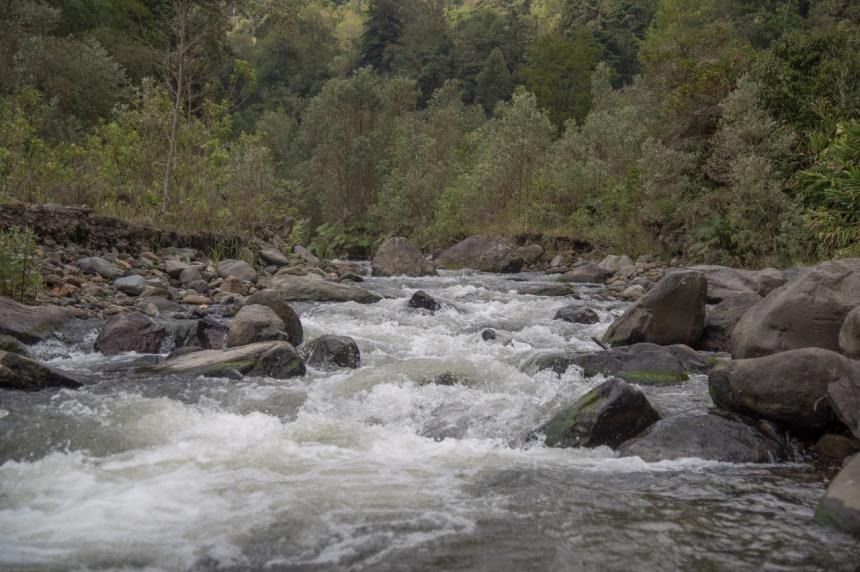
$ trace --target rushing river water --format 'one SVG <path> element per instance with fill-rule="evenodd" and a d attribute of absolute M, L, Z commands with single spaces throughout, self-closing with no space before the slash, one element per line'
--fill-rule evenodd
<path fill-rule="evenodd" d="M 548 371 L 533 375 L 523 364 L 538 353 L 565 348 L 597 349 L 589 337 L 601 334 L 623 306 L 596 301 L 584 289 L 581 303 L 598 311 L 602 322 L 586 326 L 551 320 L 556 311 L 573 300 L 519 295 L 517 289 L 540 278 L 444 272 L 443 277 L 423 279 L 370 279 L 365 285 L 389 298 L 368 307 L 354 303 L 298 305 L 307 340 L 329 332 L 354 337 L 363 353 L 360 370 L 310 371 L 306 377 L 286 381 L 148 377 L 116 367 L 139 356 L 104 357 L 92 352 L 93 332 L 76 344 L 45 343 L 35 349 L 37 356 L 93 382 L 83 390 L 29 394 L 3 391 L 0 400 L 0 570 L 471 570 L 504 571 L 559 570 L 854 570 L 860 560 L 860 546 L 850 537 L 812 524 L 814 508 L 827 482 L 807 464 L 733 465 L 692 459 L 648 464 L 636 458 L 619 458 L 609 449 L 551 449 L 526 439 L 531 431 L 603 379 L 585 379 L 573 368 L 560 378 Z M 704 410 L 711 405 L 704 376 L 674 387 L 644 389 L 662 414 Z M 446 306 L 434 315 L 406 308 L 406 299 L 420 287 Z M 459 381 L 454 386 L 428 383 L 441 373 Z M 482 330 L 497 329 L 498 340 L 483 341 Z"/>

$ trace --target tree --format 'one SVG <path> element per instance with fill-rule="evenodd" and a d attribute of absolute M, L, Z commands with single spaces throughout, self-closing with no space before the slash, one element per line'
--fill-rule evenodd
<path fill-rule="evenodd" d="M 361 39 L 361 54 L 360 66 L 370 66 L 382 75 L 393 71 L 392 60 L 396 49 L 400 41 L 404 26 L 403 15 L 403 4 L 398 0 L 372 0 L 369 6 L 368 17 L 364 33 Z"/>
<path fill-rule="evenodd" d="M 513 88 L 511 76 L 504 56 L 500 48 L 495 48 L 488 56 L 481 71 L 476 78 L 476 101 L 482 105 L 487 113 L 492 113 L 497 102 L 507 100 L 510 96 Z"/>

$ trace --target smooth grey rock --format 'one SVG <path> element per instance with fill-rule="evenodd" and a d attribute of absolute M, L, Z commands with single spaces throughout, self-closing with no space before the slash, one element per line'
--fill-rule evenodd
<path fill-rule="evenodd" d="M 279 249 L 271 245 L 267 245 L 260 249 L 260 258 L 267 264 L 280 267 L 289 265 L 289 260 L 285 254 Z"/>
<path fill-rule="evenodd" d="M 243 306 L 230 322 L 226 344 L 228 348 L 266 341 L 286 340 L 285 324 L 271 308 L 261 305 L 254 304 Z"/>
<path fill-rule="evenodd" d="M 445 250 L 437 258 L 437 262 L 442 266 L 449 269 L 457 269 L 468 268 L 485 272 L 517 272 L 521 269 L 523 261 L 515 255 L 516 247 L 508 238 L 483 235 L 475 235 L 467 238 Z"/>
<path fill-rule="evenodd" d="M 436 275 L 435 265 L 428 261 L 418 248 L 410 241 L 403 237 L 393 237 L 385 240 L 374 255 L 372 263 L 373 276 L 396 276 L 400 275 L 411 276 L 417 276 Z"/>
<path fill-rule="evenodd" d="M 815 515 L 815 522 L 819 524 L 837 529 L 860 538 L 860 454 L 856 454 L 838 474 L 830 484 L 824 496 L 819 503 Z"/>
<path fill-rule="evenodd" d="M 49 338 L 75 317 L 75 312 L 71 309 L 54 306 L 30 306 L 19 303 L 9 298 L 0 297 L 0 334 L 9 335 L 27 344 L 32 344 Z"/>
<path fill-rule="evenodd" d="M 257 274 L 253 267 L 245 261 L 239 260 L 229 260 L 223 260 L 217 264 L 216 269 L 219 276 L 223 279 L 233 276 L 244 282 L 256 283 L 258 278 Z"/>
<path fill-rule="evenodd" d="M 158 353 L 167 332 L 165 327 L 140 313 L 132 313 L 125 315 L 119 314 L 113 317 L 104 325 L 97 338 L 94 346 L 96 350 L 106 355 L 113 355 L 124 352 L 153 353 Z"/>
<path fill-rule="evenodd" d="M 571 406 L 558 413 L 539 430 L 546 435 L 546 445 L 552 447 L 595 447 L 603 445 L 615 448 L 624 442 L 638 435 L 661 418 L 650 404 L 642 392 L 619 379 L 610 379 L 587 393 Z"/>
<path fill-rule="evenodd" d="M 139 275 L 130 275 L 117 279 L 114 283 L 114 287 L 119 291 L 131 296 L 140 296 L 144 291 L 147 285 L 145 279 Z"/>
<path fill-rule="evenodd" d="M 124 273 L 117 266 L 100 257 L 88 257 L 78 260 L 77 264 L 83 273 L 93 275 L 99 275 L 106 279 L 115 279 Z"/>
<path fill-rule="evenodd" d="M 218 350 L 207 350 L 199 351 L 167 361 L 152 368 L 152 372 L 199 375 L 210 377 L 232 377 L 234 371 L 244 375 L 271 377 L 281 379 L 305 375 L 304 363 L 294 348 L 288 342 L 276 341 L 269 341 L 242 346 L 224 351 Z"/>
<path fill-rule="evenodd" d="M 680 345 L 666 346 L 644 343 L 581 355 L 571 357 L 571 363 L 581 367 L 585 376 L 590 377 L 600 374 L 617 377 L 629 382 L 645 385 L 665 385 L 686 381 L 690 374 L 703 374 L 708 372 L 710 365 L 708 359 L 686 346 Z"/>
<path fill-rule="evenodd" d="M 860 358 L 860 306 L 857 306 L 854 310 L 850 311 L 846 316 L 840 329 L 839 338 L 839 348 L 845 355 L 854 358 Z"/>
<path fill-rule="evenodd" d="M 556 283 L 545 283 L 540 284 L 525 286 L 518 289 L 519 295 L 527 295 L 547 297 L 553 297 L 576 296 L 576 290 L 568 284 Z"/>
<path fill-rule="evenodd" d="M 570 271 L 563 274 L 557 279 L 561 282 L 582 283 L 605 283 L 614 273 L 594 263 L 589 262 L 579 266 Z"/>
<path fill-rule="evenodd" d="M 716 265 L 697 265 L 689 268 L 703 273 L 708 283 L 708 303 L 718 303 L 727 298 L 741 294 L 755 294 L 761 297 L 767 296 L 773 290 L 785 284 L 788 280 L 782 271 L 772 268 L 768 268 L 760 270 L 746 270 Z"/>
<path fill-rule="evenodd" d="M 730 352 L 732 331 L 745 312 L 762 299 L 758 294 L 751 292 L 732 294 L 728 295 L 716 305 L 708 309 L 703 332 L 696 346 L 697 349 L 715 352 Z"/>
<path fill-rule="evenodd" d="M 594 310 L 577 305 L 569 305 L 558 310 L 553 319 L 556 320 L 561 320 L 573 323 L 586 324 L 594 324 L 600 321 L 599 315 Z"/>
<path fill-rule="evenodd" d="M 354 284 L 339 283 L 327 281 L 321 277 L 314 274 L 303 276 L 297 276 L 285 273 L 278 273 L 271 279 L 270 288 L 278 293 L 288 301 L 314 301 L 345 302 L 352 301 L 367 304 L 378 302 L 382 297 Z"/>
<path fill-rule="evenodd" d="M 303 327 L 297 314 L 282 296 L 276 291 L 269 289 L 264 289 L 253 294 L 245 301 L 245 305 L 251 305 L 255 304 L 265 306 L 271 308 L 284 323 L 284 331 L 287 335 L 287 339 L 293 346 L 297 347 L 302 344 L 304 338 Z"/>
<path fill-rule="evenodd" d="M 0 388 L 27 391 L 37 391 L 50 388 L 68 388 L 75 389 L 81 387 L 81 383 L 66 374 L 42 364 L 27 357 L 18 354 L 0 350 Z"/>
<path fill-rule="evenodd" d="M 597 265 L 600 267 L 614 274 L 621 270 L 636 265 L 631 258 L 625 255 L 608 255 Z"/>

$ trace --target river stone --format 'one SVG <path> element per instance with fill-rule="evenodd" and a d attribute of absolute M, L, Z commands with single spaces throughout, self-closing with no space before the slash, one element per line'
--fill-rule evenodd
<path fill-rule="evenodd" d="M 572 296 L 576 295 L 576 290 L 568 284 L 556 283 L 547 283 L 525 286 L 518 289 L 519 295 L 527 295 L 549 297 L 557 297 Z"/>
<path fill-rule="evenodd" d="M 284 323 L 284 330 L 287 335 L 287 339 L 293 346 L 297 347 L 303 343 L 303 328 L 300 319 L 293 309 L 280 294 L 273 290 L 269 289 L 265 289 L 252 294 L 245 302 L 246 305 L 252 305 L 256 304 L 271 308 Z"/>
<path fill-rule="evenodd" d="M 605 445 L 614 448 L 639 434 L 661 418 L 650 404 L 642 392 L 620 379 L 610 379 L 590 391 L 569 407 L 555 415 L 540 431 L 546 435 L 546 445 L 552 447 L 594 447 Z"/>
<path fill-rule="evenodd" d="M 607 255 L 597 266 L 614 274 L 621 270 L 635 265 L 632 259 L 625 255 Z"/>
<path fill-rule="evenodd" d="M 9 298 L 0 297 L 0 334 L 9 335 L 27 344 L 32 344 L 49 338 L 74 317 L 76 313 L 70 309 L 53 306 L 30 306 L 19 303 Z"/>
<path fill-rule="evenodd" d="M 445 250 L 437 258 L 437 262 L 442 266 L 449 269 L 459 269 L 468 268 L 485 272 L 517 272 L 521 269 L 523 261 L 515 255 L 516 247 L 508 238 L 483 235 L 475 235 L 467 238 Z"/>
<path fill-rule="evenodd" d="M 758 294 L 750 292 L 727 295 L 721 302 L 707 310 L 707 315 L 702 335 L 696 345 L 696 349 L 715 352 L 731 352 L 731 337 L 733 329 L 746 311 L 762 299 Z"/>
<path fill-rule="evenodd" d="M 165 271 L 170 278 L 178 279 L 187 268 L 193 268 L 188 264 L 176 259 L 167 259 L 165 262 Z"/>
<path fill-rule="evenodd" d="M 610 326 L 603 339 L 612 346 L 628 345 L 641 342 L 655 343 L 661 345 L 681 344 L 692 346 L 697 342 L 703 331 L 706 311 L 705 304 L 707 285 L 704 275 L 696 271 L 680 270 L 666 275 L 644 296 L 632 305 Z"/>
<path fill-rule="evenodd" d="M 832 527 L 860 538 L 860 454 L 856 454 L 837 475 L 829 486 L 824 496 L 819 503 L 814 518 L 815 522 L 822 525 Z"/>
<path fill-rule="evenodd" d="M 360 354 L 358 346 L 352 338 L 346 336 L 324 335 L 307 344 L 302 350 L 308 364 L 320 368 L 326 368 L 334 366 L 352 368 L 358 368 L 360 364 Z"/>
<path fill-rule="evenodd" d="M 617 451 L 621 457 L 636 456 L 647 462 L 654 462 L 684 458 L 698 458 L 717 461 L 739 463 L 769 463 L 784 458 L 785 451 L 782 445 L 758 429 L 742 422 L 714 414 L 690 414 L 665 418 L 655 424 L 642 435 L 623 444 Z"/>
<path fill-rule="evenodd" d="M 150 296 L 141 298 L 137 301 L 136 306 L 138 309 L 143 310 L 151 304 L 154 305 L 160 314 L 181 312 L 185 310 L 181 305 L 177 303 L 160 296 Z"/>
<path fill-rule="evenodd" d="M 104 325 L 97 338 L 94 346 L 95 350 L 107 355 L 113 355 L 125 352 L 152 353 L 158 353 L 162 342 L 166 335 L 166 328 L 144 315 L 136 312 L 127 315 L 119 314 L 114 316 Z"/>
<path fill-rule="evenodd" d="M 860 451 L 860 441 L 842 435 L 829 433 L 822 436 L 816 443 L 814 447 L 815 454 L 818 459 L 827 461 L 837 463 L 841 466 L 844 460 L 854 454 Z"/>
<path fill-rule="evenodd" d="M 816 348 L 806 348 L 764 357 L 729 361 L 720 364 L 712 370 L 709 376 L 709 388 L 712 399 L 718 407 L 757 418 L 764 418 L 806 434 L 820 435 L 833 423 L 834 415 L 827 397 L 829 384 L 860 377 L 860 366 L 837 353 Z"/>
<path fill-rule="evenodd" d="M 827 399 L 836 416 L 852 433 L 856 438 L 860 439 L 860 374 L 856 373 L 860 363 L 855 361 L 855 368 L 854 375 L 844 376 L 827 385 Z"/>
<path fill-rule="evenodd" d="M 0 388 L 28 391 L 37 391 L 49 388 L 80 388 L 82 384 L 63 373 L 22 355 L 0 350 Z"/>
<path fill-rule="evenodd" d="M 433 264 L 427 260 L 421 252 L 414 244 L 404 237 L 392 237 L 385 240 L 374 255 L 372 262 L 372 271 L 374 276 L 396 276 L 400 275 L 411 276 L 418 276 L 437 275 L 436 269 Z"/>
<path fill-rule="evenodd" d="M 220 261 L 215 268 L 219 276 L 223 279 L 233 276 L 244 282 L 256 283 L 258 278 L 256 272 L 252 266 L 246 262 L 241 260 L 234 260 L 229 259 Z"/>
<path fill-rule="evenodd" d="M 441 305 L 429 295 L 423 291 L 420 290 L 415 292 L 407 303 L 407 306 L 418 309 L 425 309 L 434 312 L 442 307 Z"/>
<path fill-rule="evenodd" d="M 534 265 L 544 254 L 544 249 L 538 244 L 529 244 L 517 248 L 514 253 L 514 257 L 522 260 L 525 265 Z"/>
<path fill-rule="evenodd" d="M 354 284 L 330 282 L 315 274 L 311 274 L 304 276 L 297 276 L 280 272 L 271 278 L 270 287 L 288 301 L 317 301 L 340 302 L 352 301 L 367 304 L 378 302 L 382 297 Z"/>
<path fill-rule="evenodd" d="M 117 266 L 100 257 L 95 257 L 89 257 L 78 260 L 77 264 L 83 273 L 93 275 L 99 275 L 106 279 L 115 279 L 124 273 Z"/>
<path fill-rule="evenodd" d="M 783 271 L 772 268 L 768 268 L 761 270 L 746 270 L 716 265 L 697 265 L 689 268 L 703 273 L 708 283 L 707 296 L 708 303 L 718 303 L 732 296 L 743 294 L 754 294 L 760 297 L 767 296 L 770 292 L 786 283 L 787 279 Z"/>
<path fill-rule="evenodd" d="M 839 346 L 841 351 L 847 356 L 854 358 L 860 358 L 860 305 L 847 314 L 840 329 L 839 338 Z"/>
<path fill-rule="evenodd" d="M 196 337 L 196 345 L 204 349 L 221 349 L 225 348 L 229 329 L 228 325 L 212 316 L 206 316 L 197 322 Z"/>
<path fill-rule="evenodd" d="M 267 341 L 285 340 L 287 336 L 285 332 L 285 325 L 272 308 L 256 304 L 244 305 L 230 321 L 226 344 L 228 348 L 246 345 L 258 342 Z"/>
<path fill-rule="evenodd" d="M 785 285 L 773 291 L 745 313 L 734 329 L 732 335 L 732 355 L 736 358 L 752 358 L 805 347 L 817 347 L 839 352 L 839 332 L 848 313 L 860 304 L 860 258 L 852 258 L 821 263 Z"/>
<path fill-rule="evenodd" d="M 7 335 L 0 335 L 0 351 L 3 351 L 24 356 L 28 356 L 27 348 L 21 341 L 14 337 Z"/>
<path fill-rule="evenodd" d="M 569 305 L 558 310 L 553 319 L 556 320 L 561 320 L 573 323 L 586 324 L 594 324 L 600 321 L 599 315 L 594 310 L 577 305 Z"/>
<path fill-rule="evenodd" d="M 198 268 L 193 266 L 187 266 L 179 273 L 178 278 L 181 285 L 186 288 L 193 288 L 192 284 L 203 280 L 202 274 Z"/>
<path fill-rule="evenodd" d="M 260 257 L 266 264 L 280 267 L 289 265 L 289 260 L 285 254 L 281 250 L 274 246 L 270 245 L 266 245 L 260 249 Z"/>
<path fill-rule="evenodd" d="M 131 296 L 140 296 L 143 292 L 147 285 L 145 279 L 139 275 L 130 275 L 117 279 L 114 283 L 114 287 L 119 291 Z"/>
<path fill-rule="evenodd" d="M 577 267 L 572 270 L 561 275 L 558 279 L 561 282 L 584 283 L 605 283 L 614 273 L 601 267 L 597 264 L 589 262 Z"/>
<path fill-rule="evenodd" d="M 304 363 L 294 348 L 288 342 L 276 341 L 269 341 L 242 346 L 223 351 L 219 350 L 202 350 L 167 361 L 152 368 L 152 372 L 200 375 L 211 377 L 222 376 L 230 377 L 236 372 L 242 375 L 261 376 L 283 379 L 305 375 Z"/>
<path fill-rule="evenodd" d="M 308 249 L 306 247 L 299 245 L 295 245 L 292 251 L 297 255 L 306 263 L 313 267 L 317 267 L 321 266 L 321 260 Z"/>
<path fill-rule="evenodd" d="M 645 385 L 662 385 L 682 382 L 688 379 L 690 373 L 699 374 L 707 373 L 710 367 L 708 360 L 690 348 L 682 345 L 662 346 L 646 343 L 641 343 L 599 352 L 573 356 L 570 362 L 581 367 L 585 376 L 590 377 L 600 374 L 617 377 L 629 382 Z"/>

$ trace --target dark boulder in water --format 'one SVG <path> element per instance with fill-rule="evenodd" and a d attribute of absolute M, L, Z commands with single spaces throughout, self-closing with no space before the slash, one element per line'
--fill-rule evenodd
<path fill-rule="evenodd" d="M 420 290 L 415 292 L 407 303 L 408 307 L 419 309 L 425 309 L 434 312 L 442 307 L 433 297 Z"/>
<path fill-rule="evenodd" d="M 132 313 L 125 315 L 117 315 L 113 317 L 104 325 L 95 342 L 95 349 L 106 355 L 113 355 L 125 352 L 152 353 L 158 353 L 167 332 L 165 327 L 144 315 L 139 313 Z"/>
<path fill-rule="evenodd" d="M 346 336 L 324 335 L 306 344 L 303 350 L 307 364 L 317 367 L 324 368 L 335 367 L 358 368 L 360 364 L 360 353 L 356 342 L 351 338 Z"/>
<path fill-rule="evenodd" d="M 0 350 L 0 388 L 27 391 L 37 391 L 52 388 L 68 388 L 75 389 L 81 387 L 81 383 L 61 372 L 21 355 Z"/>

